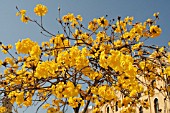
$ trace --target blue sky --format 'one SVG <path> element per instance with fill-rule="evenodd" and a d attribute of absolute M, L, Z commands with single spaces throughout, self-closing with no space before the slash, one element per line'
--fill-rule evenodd
<path fill-rule="evenodd" d="M 25 24 L 20 21 L 20 18 L 15 16 L 15 15 L 17 11 L 15 8 L 17 6 L 21 9 L 26 9 L 27 11 L 27 15 L 34 19 L 38 20 L 41 19 L 37 17 L 33 12 L 34 7 L 39 3 L 43 4 L 47 6 L 49 11 L 47 15 L 43 18 L 45 27 L 51 32 L 55 34 L 59 29 L 60 31 L 59 25 L 56 20 L 57 17 L 58 19 L 58 14 L 57 9 L 59 5 L 61 8 L 61 15 L 64 15 L 68 13 L 68 12 L 73 13 L 76 15 L 81 14 L 84 20 L 83 21 L 83 25 L 87 25 L 88 21 L 89 21 L 96 17 L 96 18 L 107 15 L 109 19 L 115 18 L 116 20 L 117 16 L 119 16 L 123 17 L 130 16 L 134 16 L 135 21 L 143 22 L 144 21 L 149 18 L 153 18 L 153 13 L 158 12 L 160 12 L 160 19 L 158 23 L 162 29 L 162 33 L 160 37 L 153 39 L 149 39 L 147 43 L 148 44 L 155 44 L 163 46 L 167 46 L 167 43 L 170 39 L 170 13 L 169 8 L 170 4 L 170 0 L 1 0 L 0 3 L 0 41 L 4 43 L 5 44 L 10 44 L 14 45 L 19 39 L 23 39 L 28 37 L 37 42 L 40 43 L 44 41 L 49 39 L 40 34 L 40 28 L 35 25 L 36 24 L 30 23 Z M 4 59 L 4 55 L 0 52 L 0 59 Z M 30 109 L 29 109 L 24 113 L 30 113 Z M 41 113 L 45 113 L 45 111 L 41 111 Z M 34 112 L 32 108 L 31 110 L 33 112 Z"/>

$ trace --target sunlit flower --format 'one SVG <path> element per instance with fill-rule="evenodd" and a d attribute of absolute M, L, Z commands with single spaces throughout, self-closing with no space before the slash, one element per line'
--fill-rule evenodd
<path fill-rule="evenodd" d="M 45 5 L 39 4 L 38 3 L 34 9 L 34 13 L 39 16 L 43 16 L 46 15 L 47 11 L 48 13 L 48 9 Z"/>
<path fill-rule="evenodd" d="M 160 36 L 160 35 L 162 32 L 161 28 L 157 27 L 159 26 L 154 25 L 150 27 L 151 38 L 154 38 Z"/>
<path fill-rule="evenodd" d="M 97 19 L 98 24 L 102 27 L 104 27 L 108 26 L 109 22 L 108 24 L 108 19 L 107 21 L 104 17 L 100 17 L 102 18 Z"/>

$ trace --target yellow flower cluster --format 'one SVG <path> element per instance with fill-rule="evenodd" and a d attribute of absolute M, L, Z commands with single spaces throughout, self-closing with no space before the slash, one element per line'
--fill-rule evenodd
<path fill-rule="evenodd" d="M 16 13 L 16 16 L 21 16 L 21 18 L 20 18 L 22 22 L 26 23 L 31 19 L 27 16 L 26 15 L 26 10 L 23 9 Z"/>
<path fill-rule="evenodd" d="M 16 102 L 17 105 L 19 105 L 23 104 L 24 100 L 24 92 L 14 91 L 13 91 L 9 93 L 8 97 L 12 99 L 11 102 L 12 103 Z"/>
<path fill-rule="evenodd" d="M 162 32 L 161 28 L 157 27 L 159 26 L 154 25 L 150 27 L 151 38 L 154 38 L 160 36 L 160 35 Z"/>
<path fill-rule="evenodd" d="M 102 97 L 103 99 L 107 101 L 107 100 L 111 100 L 116 99 L 116 95 L 115 94 L 114 89 L 115 88 L 111 87 L 105 85 L 103 86 L 99 86 L 98 89 L 98 95 Z"/>
<path fill-rule="evenodd" d="M 82 98 L 76 97 L 71 97 L 68 99 L 69 105 L 70 106 L 74 108 L 78 107 L 79 103 L 81 106 L 84 106 L 84 100 Z"/>
<path fill-rule="evenodd" d="M 47 104 L 45 104 L 43 105 L 43 109 L 47 109 L 47 113 L 56 113 L 57 112 L 58 113 L 59 110 L 53 107 L 50 107 L 50 104 L 47 103 Z M 47 108 L 48 108 L 48 109 Z"/>
<path fill-rule="evenodd" d="M 39 4 L 38 3 L 34 9 L 34 13 L 39 16 L 43 16 L 46 15 L 47 11 L 48 13 L 48 9 L 45 5 Z"/>
<path fill-rule="evenodd" d="M 0 106 L 0 113 L 5 113 L 7 109 L 5 108 L 7 107 Z"/>
<path fill-rule="evenodd" d="M 44 62 L 38 63 L 36 70 L 36 72 L 34 76 L 38 78 L 38 79 L 52 77 L 57 77 L 55 73 L 56 70 L 57 72 L 58 67 L 56 63 L 52 61 L 48 61 Z"/>
<path fill-rule="evenodd" d="M 93 21 L 89 22 L 88 26 L 88 30 L 89 29 L 92 31 L 96 31 L 97 30 L 99 26 L 97 22 L 97 19 L 95 18 L 94 17 Z"/>
<path fill-rule="evenodd" d="M 48 107 L 47 113 L 56 113 L 57 111 L 54 107 L 50 107 L 49 109 Z"/>
<path fill-rule="evenodd" d="M 82 22 L 83 18 L 82 19 L 81 15 L 77 15 L 76 18 L 73 13 L 68 13 L 68 14 L 63 16 L 62 18 L 63 22 L 67 23 L 70 22 L 72 27 L 73 28 L 75 28 L 78 24 L 79 26 L 79 21 Z"/>
<path fill-rule="evenodd" d="M 67 84 L 64 84 L 64 82 L 60 82 L 56 85 L 54 87 L 54 84 L 51 88 L 54 95 L 58 98 L 64 98 L 62 97 L 67 98 L 77 96 L 78 96 L 79 93 L 81 88 L 81 85 L 74 86 L 74 84 L 70 81 L 68 81 Z"/>
<path fill-rule="evenodd" d="M 35 44 L 33 41 L 28 38 L 25 39 L 24 38 L 21 42 L 20 40 L 15 44 L 17 52 L 20 54 L 21 53 L 26 54 L 30 53 L 28 52 L 31 51 L 32 48 Z"/>
<path fill-rule="evenodd" d="M 81 68 L 85 67 L 89 65 L 89 62 L 86 56 L 88 55 L 88 52 L 86 48 L 83 48 L 82 51 L 79 50 L 77 46 L 73 46 L 73 47 L 68 50 L 70 51 L 65 51 L 58 54 L 58 58 L 57 59 L 58 63 L 64 64 L 66 68 L 67 67 L 74 67 L 78 70 L 83 69 Z"/>
<path fill-rule="evenodd" d="M 112 55 L 106 56 L 108 55 L 103 55 L 105 54 L 104 51 L 101 53 L 99 63 L 100 61 L 100 65 L 105 68 L 108 66 L 109 66 L 117 72 L 117 71 L 122 72 L 124 71 L 128 73 L 132 76 L 134 77 L 136 74 L 136 69 L 133 65 L 133 58 L 131 56 L 122 54 L 120 51 L 115 50 L 111 50 L 110 53 Z M 103 57 L 104 56 L 106 57 Z"/>
<path fill-rule="evenodd" d="M 109 22 L 108 24 L 108 20 L 107 20 L 103 17 L 99 17 L 101 18 L 97 19 L 97 21 L 99 25 L 99 26 L 104 27 L 108 26 Z"/>
<path fill-rule="evenodd" d="M 107 27 L 109 24 L 108 20 L 103 17 L 101 17 L 97 19 L 95 18 L 94 17 L 93 21 L 89 22 L 88 26 L 88 30 L 89 29 L 94 32 L 95 31 L 100 27 Z"/>
<path fill-rule="evenodd" d="M 70 46 L 70 42 L 68 41 L 64 35 L 65 34 L 60 34 L 56 35 L 56 37 L 52 37 L 50 40 L 50 44 L 54 44 L 54 47 L 60 49 L 60 48 L 69 47 Z"/>
<path fill-rule="evenodd" d="M 126 107 L 128 108 L 124 108 L 121 112 L 122 113 L 136 113 L 136 109 L 132 107 Z"/>
<path fill-rule="evenodd" d="M 37 43 L 32 41 L 31 39 L 27 38 L 25 39 L 24 39 L 21 41 L 19 41 L 15 44 L 17 52 L 20 54 L 20 53 L 25 54 L 29 54 L 33 57 L 38 58 L 40 56 L 41 52 L 41 50 L 38 44 Z"/>
<path fill-rule="evenodd" d="M 168 76 L 170 77 L 170 66 L 168 66 L 165 70 L 165 72 L 164 73 Z"/>

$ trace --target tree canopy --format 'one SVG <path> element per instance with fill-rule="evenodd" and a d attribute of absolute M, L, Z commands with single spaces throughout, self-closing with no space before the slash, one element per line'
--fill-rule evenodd
<path fill-rule="evenodd" d="M 4 113 L 10 110 L 8 104 L 13 106 L 15 105 L 19 107 L 30 107 L 36 103 L 42 103 L 37 108 L 37 113 L 40 108 L 47 109 L 47 113 L 63 112 L 63 113 L 67 112 L 67 108 L 70 107 L 77 113 L 81 110 L 85 113 L 89 105 L 94 105 L 93 112 L 96 113 L 100 112 L 100 107 L 107 103 L 115 103 L 118 102 L 118 107 L 123 108 L 121 112 L 124 113 L 134 113 L 136 106 L 143 106 L 146 110 L 150 107 L 149 102 L 141 99 L 142 96 L 146 95 L 150 97 L 154 96 L 156 90 L 160 92 L 166 98 L 168 98 L 170 90 L 169 82 L 170 80 L 170 56 L 168 52 L 169 47 L 153 45 L 148 45 L 144 43 L 151 38 L 156 38 L 160 36 L 162 32 L 161 28 L 156 23 L 159 19 L 159 12 L 153 14 L 153 19 L 149 18 L 144 22 L 135 22 L 134 17 L 121 18 L 119 15 L 116 19 L 109 19 L 107 15 L 99 18 L 95 18 L 85 25 L 82 25 L 83 17 L 69 13 L 65 15 L 60 15 L 60 6 L 58 9 L 58 14 L 57 22 L 61 25 L 62 31 L 59 31 L 55 34 L 51 33 L 43 24 L 43 17 L 48 13 L 48 9 L 45 5 L 39 4 L 34 8 L 35 14 L 40 17 L 40 22 L 26 14 L 26 10 L 16 7 L 17 11 L 16 16 L 19 16 L 22 22 L 27 23 L 35 23 L 41 30 L 41 34 L 49 38 L 49 41 L 43 42 L 40 45 L 36 42 L 28 38 L 20 40 L 14 44 L 5 45 L 1 41 L 0 45 L 3 53 L 10 55 L 0 62 L 0 64 L 4 71 L 0 76 L 0 90 L 2 106 L 0 108 L 0 112 Z M 160 86 L 156 85 L 160 81 L 164 83 Z M 118 94 L 124 96 L 124 98 L 118 98 Z M 12 54 L 13 45 L 16 52 Z M 8 103 L 4 103 L 4 100 L 9 101 Z M 13 110 L 17 113 L 17 108 Z M 114 104 L 111 106 L 114 110 Z"/>

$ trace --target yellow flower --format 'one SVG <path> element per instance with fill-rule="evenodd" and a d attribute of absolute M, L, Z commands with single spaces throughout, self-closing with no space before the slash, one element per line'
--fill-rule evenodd
<path fill-rule="evenodd" d="M 48 11 L 48 9 L 45 5 L 39 4 L 38 3 L 34 9 L 34 13 L 39 16 L 44 16 Z"/>
<path fill-rule="evenodd" d="M 47 113 L 56 113 L 57 111 L 55 108 L 51 107 L 49 109 L 48 107 Z"/>
<path fill-rule="evenodd" d="M 3 62 L 4 61 L 0 60 L 0 68 L 2 66 Z"/>
<path fill-rule="evenodd" d="M 131 98 L 127 97 L 125 97 L 126 98 L 123 98 L 122 103 L 126 108 L 131 101 Z"/>
<path fill-rule="evenodd" d="M 32 39 L 27 38 L 25 39 L 24 39 L 21 41 L 19 41 L 15 44 L 17 52 L 20 54 L 20 53 L 27 54 L 31 51 L 32 47 L 35 47 L 33 46 L 37 44 L 31 40 Z"/>
<path fill-rule="evenodd" d="M 166 76 L 170 76 L 170 66 L 169 66 L 165 69 L 164 73 L 168 75 Z"/>
<path fill-rule="evenodd" d="M 71 25 L 73 29 L 74 27 L 75 29 L 76 25 L 78 25 L 78 21 L 75 19 L 73 19 Z"/>
<path fill-rule="evenodd" d="M 50 104 L 45 104 L 42 106 L 44 110 L 45 109 L 46 109 L 50 107 Z"/>
<path fill-rule="evenodd" d="M 100 113 L 100 109 L 98 108 L 94 108 L 92 112 L 93 113 Z"/>
<path fill-rule="evenodd" d="M 107 20 L 103 17 L 102 17 L 97 20 L 98 24 L 102 27 L 104 27 L 108 26 L 109 22 L 108 24 L 108 20 Z"/>
<path fill-rule="evenodd" d="M 24 9 L 20 10 L 20 11 L 16 13 L 16 16 L 25 15 L 26 14 L 26 10 L 22 10 Z"/>
<path fill-rule="evenodd" d="M 157 27 L 159 26 L 154 25 L 150 27 L 151 38 L 154 38 L 160 36 L 161 32 L 162 32 L 161 28 Z"/>
<path fill-rule="evenodd" d="M 7 109 L 6 107 L 0 106 L 0 113 L 5 113 Z"/>
<path fill-rule="evenodd" d="M 27 23 L 30 19 L 30 18 L 24 15 L 22 15 L 21 18 L 20 18 L 23 23 Z"/>
<path fill-rule="evenodd" d="M 114 25 L 112 27 L 116 30 L 113 30 L 117 33 L 121 33 L 122 31 L 126 32 L 127 31 L 126 24 L 124 21 L 120 20 L 121 21 L 117 21 L 116 24 L 116 29 Z"/>
<path fill-rule="evenodd" d="M 24 101 L 24 92 L 19 92 L 21 93 L 17 93 L 15 94 L 16 98 L 16 101 L 17 105 L 21 105 Z"/>
<path fill-rule="evenodd" d="M 9 57 L 6 57 L 5 60 L 5 62 L 10 64 L 12 67 L 15 63 L 14 62 L 14 59 Z"/>
<path fill-rule="evenodd" d="M 103 68 L 108 69 L 108 66 L 105 52 L 104 50 L 102 53 L 101 51 L 100 60 L 99 58 L 99 63 Z"/>
<path fill-rule="evenodd" d="M 95 17 L 92 22 L 91 20 L 88 25 L 88 29 L 93 30 L 91 31 L 96 31 L 98 29 L 98 25 L 97 20 Z"/>
<path fill-rule="evenodd" d="M 30 52 L 30 55 L 33 57 L 38 58 L 40 56 L 41 52 L 41 50 L 38 44 L 35 44 L 35 46 L 33 46 Z"/>
<path fill-rule="evenodd" d="M 82 15 L 77 15 L 77 19 L 80 21 L 82 21 L 84 19 L 80 16 Z"/>
<path fill-rule="evenodd" d="M 3 49 L 2 52 L 5 54 L 7 54 L 7 51 Z"/>
<path fill-rule="evenodd" d="M 29 106 L 33 105 L 32 104 L 32 95 L 29 95 L 26 100 L 26 101 L 23 102 L 23 105 L 28 107 Z"/>
<path fill-rule="evenodd" d="M 111 100 L 115 98 L 115 94 L 112 87 L 109 87 L 105 85 L 106 86 L 100 86 L 98 89 L 98 95 L 102 97 L 103 99 L 107 100 Z"/>
<path fill-rule="evenodd" d="M 82 107 L 84 104 L 84 102 L 82 98 L 76 97 L 70 97 L 68 100 L 69 106 L 73 107 L 74 108 L 78 107 L 79 103 Z"/>
<path fill-rule="evenodd" d="M 30 20 L 32 20 L 27 16 L 26 15 L 26 10 L 21 10 L 15 14 L 17 15 L 15 16 L 21 16 L 20 20 L 24 23 L 26 23 Z"/>
<path fill-rule="evenodd" d="M 44 61 L 46 62 L 39 63 L 37 66 L 35 74 L 35 77 L 40 78 L 46 78 L 52 76 L 57 76 L 55 75 L 55 71 L 57 68 L 57 64 L 56 66 L 55 62 L 51 61 Z"/>
<path fill-rule="evenodd" d="M 116 47 L 121 47 L 123 44 L 122 40 L 118 40 L 114 41 L 115 48 Z"/>
<path fill-rule="evenodd" d="M 135 89 L 130 92 L 130 97 L 135 97 L 137 95 L 137 91 Z"/>
<path fill-rule="evenodd" d="M 152 15 L 155 16 L 157 19 L 159 15 L 159 12 L 155 13 Z"/>
<path fill-rule="evenodd" d="M 63 16 L 62 19 L 64 22 L 69 22 L 67 21 L 72 22 L 75 18 L 73 13 L 72 13 L 68 13 L 68 14 Z"/>
<path fill-rule="evenodd" d="M 12 49 L 14 47 L 10 44 L 6 47 L 8 47 L 8 49 Z"/>
<path fill-rule="evenodd" d="M 78 101 L 77 103 L 76 98 L 72 98 L 71 96 L 68 100 L 70 106 L 74 108 L 76 108 L 78 105 Z"/>
<path fill-rule="evenodd" d="M 140 49 L 144 44 L 143 42 L 140 42 L 132 46 L 132 50 L 134 50 L 132 51 Z"/>
<path fill-rule="evenodd" d="M 53 105 L 58 106 L 59 106 L 60 100 L 53 100 L 52 103 Z"/>

